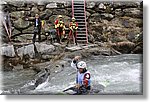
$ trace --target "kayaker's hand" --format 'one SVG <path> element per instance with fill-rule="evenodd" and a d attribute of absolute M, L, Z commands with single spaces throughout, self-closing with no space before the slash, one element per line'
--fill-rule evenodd
<path fill-rule="evenodd" d="M 79 89 L 81 87 L 79 86 L 81 85 L 77 84 L 76 83 L 75 88 Z"/>
<path fill-rule="evenodd" d="M 77 61 L 81 59 L 81 56 L 75 56 L 74 59 L 75 60 Z"/>

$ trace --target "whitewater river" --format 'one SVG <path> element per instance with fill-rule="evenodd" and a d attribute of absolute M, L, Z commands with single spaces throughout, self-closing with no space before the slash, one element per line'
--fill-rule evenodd
<path fill-rule="evenodd" d="M 91 56 L 91 58 L 87 60 L 86 61 L 88 66 L 88 70 L 91 72 L 92 88 L 96 90 L 101 90 L 101 85 L 105 86 L 104 90 L 94 94 L 130 94 L 128 95 L 135 94 L 142 94 L 142 68 L 143 60 L 142 55 L 136 54 L 125 55 L 127 54 L 124 55 L 110 56 Z M 35 72 L 29 69 L 23 70 L 18 71 L 18 70 L 11 72 L 2 72 L 0 73 L 3 78 L 3 85 L 1 91 L 4 94 L 67 94 L 62 92 L 65 89 L 69 87 L 74 85 L 75 82 L 76 70 L 72 68 L 68 65 L 65 65 L 64 69 L 61 72 L 57 73 L 52 73 L 48 81 L 42 88 L 33 90 L 34 89 L 28 88 L 34 83 L 33 79 L 35 78 Z"/>

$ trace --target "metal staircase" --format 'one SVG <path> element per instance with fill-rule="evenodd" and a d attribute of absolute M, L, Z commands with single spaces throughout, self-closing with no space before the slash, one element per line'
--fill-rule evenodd
<path fill-rule="evenodd" d="M 86 43 L 87 45 L 88 41 L 87 27 L 86 18 L 85 4 L 85 0 L 75 1 L 77 0 L 72 0 L 72 17 L 75 17 L 76 19 L 77 24 L 78 23 L 77 38 L 77 42 L 80 43 L 84 43 L 85 44 Z"/>

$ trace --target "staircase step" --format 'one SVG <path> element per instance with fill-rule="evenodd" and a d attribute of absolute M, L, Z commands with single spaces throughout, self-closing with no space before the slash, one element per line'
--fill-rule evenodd
<path fill-rule="evenodd" d="M 84 25 L 78 25 L 78 27 L 87 27 Z"/>
<path fill-rule="evenodd" d="M 88 40 L 76 40 L 79 42 L 86 42 Z"/>
<path fill-rule="evenodd" d="M 84 16 L 84 13 L 74 13 L 74 16 Z"/>
<path fill-rule="evenodd" d="M 76 18 L 77 21 L 86 21 L 83 19 L 78 19 Z"/>
<path fill-rule="evenodd" d="M 74 9 L 75 14 L 76 13 L 77 13 L 81 12 L 79 13 L 83 12 L 84 14 L 84 10 L 80 10 L 76 9 L 78 10 Z"/>
<path fill-rule="evenodd" d="M 78 33 L 86 33 L 86 31 L 82 31 L 78 30 L 77 29 Z"/>
<path fill-rule="evenodd" d="M 74 8 L 74 10 L 84 10 L 84 8 L 76 7 L 78 8 Z"/>
<path fill-rule="evenodd" d="M 76 15 L 75 17 L 78 18 L 85 18 L 85 16 Z"/>
<path fill-rule="evenodd" d="M 84 7 L 84 4 L 82 4 L 74 3 L 74 7 L 80 7 L 78 6 Z"/>
<path fill-rule="evenodd" d="M 84 5 L 84 2 L 80 2 L 74 1 L 74 5 Z"/>

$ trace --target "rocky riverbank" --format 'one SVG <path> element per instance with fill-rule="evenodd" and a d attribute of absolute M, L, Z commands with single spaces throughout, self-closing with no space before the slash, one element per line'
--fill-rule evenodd
<path fill-rule="evenodd" d="M 92 55 L 100 55 L 107 56 L 119 54 L 125 54 L 134 53 L 143 54 L 143 6 L 142 2 L 115 2 L 93 1 L 86 1 L 86 8 L 87 22 L 89 38 L 89 44 L 95 44 L 95 47 L 84 48 L 80 50 L 75 51 L 71 51 L 66 49 L 65 42 L 61 45 L 56 43 L 54 44 L 47 44 L 45 40 L 46 38 L 45 33 L 50 30 L 54 29 L 54 22 L 58 15 L 62 15 L 63 16 L 66 27 L 68 27 L 72 16 L 72 10 L 71 1 L 58 1 L 60 2 L 54 1 L 35 2 L 17 1 L 7 1 L 2 2 L 2 10 L 7 9 L 10 13 L 12 28 L 12 37 L 13 44 L 8 44 L 8 40 L 5 36 L 5 31 L 1 32 L 4 37 L 1 38 L 3 42 L 1 46 L 1 54 L 3 57 L 2 62 L 3 70 L 7 71 L 16 69 L 29 68 L 39 71 L 38 64 L 42 64 L 43 67 L 46 62 L 49 65 L 65 65 L 65 63 L 69 64 L 71 59 L 76 55 L 79 55 L 86 59 Z M 40 15 L 41 19 L 45 20 L 46 23 L 45 28 L 45 32 L 41 32 L 43 41 L 42 43 L 28 44 L 31 42 L 33 34 L 33 22 L 24 20 L 26 19 L 24 18 L 33 17 L 37 13 Z M 64 62 L 63 59 L 69 59 L 69 61 Z M 25 45 L 21 43 L 29 43 Z M 66 29 L 66 35 L 68 32 Z M 64 64 L 59 64 L 61 62 Z"/>

